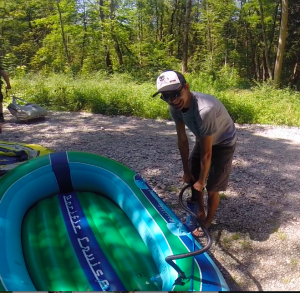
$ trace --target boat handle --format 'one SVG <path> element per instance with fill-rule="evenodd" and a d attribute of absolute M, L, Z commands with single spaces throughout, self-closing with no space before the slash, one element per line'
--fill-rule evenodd
<path fill-rule="evenodd" d="M 175 269 L 179 275 L 174 284 L 175 285 L 183 285 L 184 283 L 184 279 L 187 279 L 184 272 L 173 261 L 174 260 L 185 258 L 198 255 L 203 253 L 209 250 L 212 244 L 212 239 L 207 229 L 201 220 L 197 218 L 197 215 L 188 209 L 183 203 L 182 197 L 184 192 L 187 188 L 192 187 L 192 184 L 186 184 L 181 190 L 179 194 L 179 202 L 181 206 L 185 211 L 189 213 L 194 217 L 196 218 L 202 230 L 207 238 L 207 242 L 205 246 L 198 250 L 192 252 L 181 254 L 167 256 L 165 259 L 167 263 Z"/>

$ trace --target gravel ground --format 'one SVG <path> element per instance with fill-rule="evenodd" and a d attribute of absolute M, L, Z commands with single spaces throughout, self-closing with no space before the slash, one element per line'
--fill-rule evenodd
<path fill-rule="evenodd" d="M 279 127 L 264 125 L 236 125 L 238 136 L 238 142 L 228 189 L 220 195 L 221 201 L 210 231 L 214 241 L 209 253 L 223 274 L 231 290 L 240 291 L 263 291 L 267 290 L 286 291 L 300 291 L 300 195 L 300 129 L 295 127 Z M 186 216 L 178 204 L 178 194 L 182 186 L 181 178 L 182 174 L 180 155 L 176 145 L 176 134 L 173 122 L 120 116 L 110 117 L 97 114 L 84 113 L 50 112 L 44 121 L 38 121 L 27 123 L 20 123 L 5 110 L 6 122 L 0 135 L 0 140 L 39 144 L 57 151 L 73 150 L 90 152 L 116 160 L 140 173 L 157 193 L 174 211 L 182 220 Z M 194 142 L 193 136 L 189 133 L 190 145 Z"/>

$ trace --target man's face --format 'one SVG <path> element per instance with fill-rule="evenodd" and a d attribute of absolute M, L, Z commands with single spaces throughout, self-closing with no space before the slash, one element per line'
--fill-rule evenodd
<path fill-rule="evenodd" d="M 162 93 L 162 99 L 168 103 L 170 105 L 177 110 L 181 110 L 187 104 L 188 96 L 188 89 L 187 84 L 176 91 Z"/>

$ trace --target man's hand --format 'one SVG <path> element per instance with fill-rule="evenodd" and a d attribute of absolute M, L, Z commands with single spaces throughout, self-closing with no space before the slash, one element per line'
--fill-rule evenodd
<path fill-rule="evenodd" d="M 190 173 L 184 173 L 183 177 L 182 178 L 183 182 L 186 183 L 190 183 L 194 182 L 194 178 L 192 174 Z"/>
<path fill-rule="evenodd" d="M 206 185 L 204 182 L 200 182 L 199 180 L 197 181 L 196 182 L 193 186 L 195 190 L 196 189 L 198 191 L 203 191 Z"/>

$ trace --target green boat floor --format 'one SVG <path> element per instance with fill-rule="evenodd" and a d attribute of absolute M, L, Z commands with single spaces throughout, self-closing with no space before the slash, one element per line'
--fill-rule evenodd
<path fill-rule="evenodd" d="M 34 285 L 38 291 L 89 291 L 93 290 L 86 277 L 77 258 L 75 251 L 72 246 L 60 207 L 57 194 L 55 196 L 41 200 L 27 212 L 24 218 L 22 228 L 22 243 L 25 262 L 30 276 Z M 103 196 L 88 192 L 76 192 L 85 215 L 92 230 L 103 252 L 126 289 L 130 291 L 161 291 L 149 278 L 159 273 L 150 252 L 127 216 L 114 202 Z"/>

